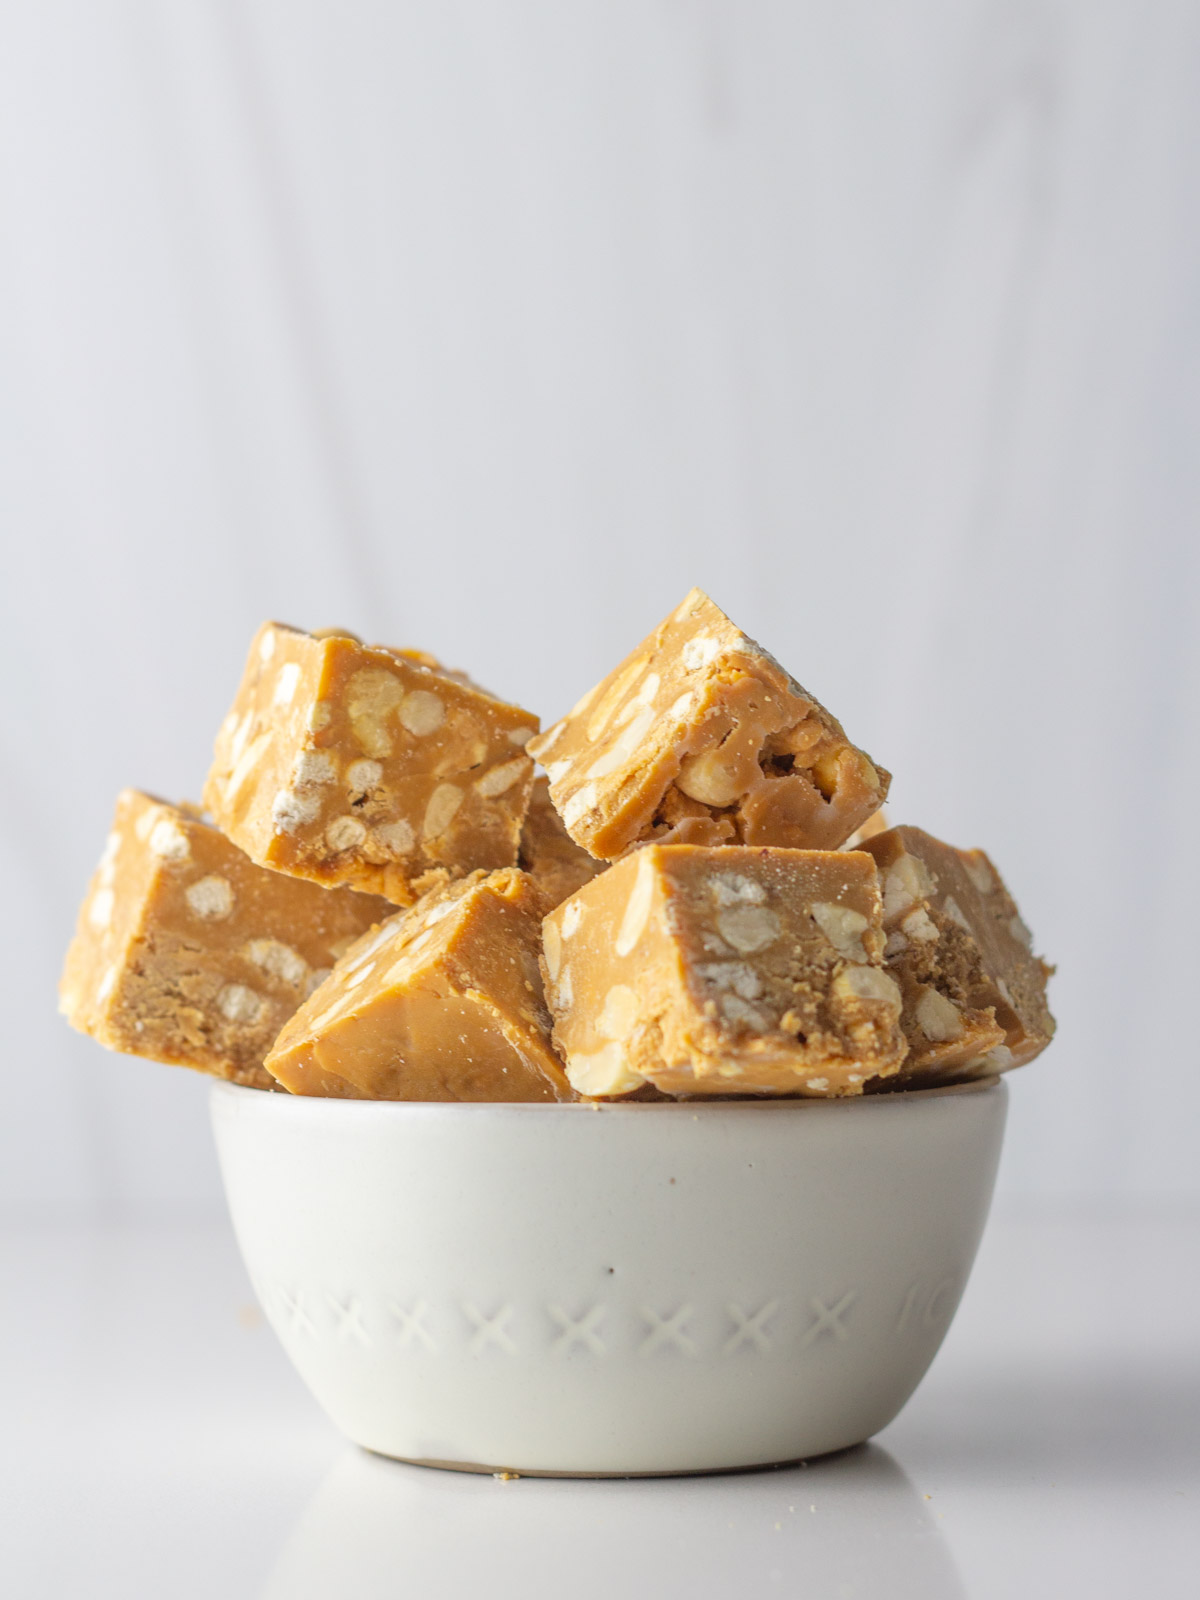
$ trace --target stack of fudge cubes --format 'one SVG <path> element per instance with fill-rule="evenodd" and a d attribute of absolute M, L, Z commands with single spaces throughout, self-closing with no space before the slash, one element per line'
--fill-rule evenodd
<path fill-rule="evenodd" d="M 200 1069 L 249 1086 L 320 1096 L 437 1101 L 549 1101 L 749 1096 L 847 1096 L 988 1077 L 1033 1059 L 1052 1038 L 1045 964 L 991 860 L 881 819 L 889 778 L 800 684 L 696 589 L 651 635 L 551 729 L 421 652 L 368 646 L 350 634 L 265 625 L 256 636 L 235 702 L 219 733 L 201 810 L 126 790 L 81 911 L 61 985 L 62 1008 L 71 1024 L 113 1049 Z"/>

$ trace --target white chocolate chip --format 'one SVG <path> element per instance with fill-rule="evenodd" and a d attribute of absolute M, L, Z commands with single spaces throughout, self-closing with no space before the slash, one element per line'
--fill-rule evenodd
<path fill-rule="evenodd" d="M 931 893 L 936 885 L 933 878 L 923 862 L 911 854 L 905 854 L 891 866 L 887 873 L 884 886 L 883 913 L 886 922 L 899 916 Z"/>
<path fill-rule="evenodd" d="M 690 711 L 693 703 L 693 694 L 689 691 L 679 696 L 672 704 L 668 712 L 668 716 L 675 721 L 683 721 Z"/>
<path fill-rule="evenodd" d="M 920 906 L 906 915 L 901 922 L 900 927 L 909 940 L 921 943 L 930 943 L 937 942 L 939 938 L 938 929 L 924 908 Z"/>
<path fill-rule="evenodd" d="M 635 991 L 626 984 L 615 984 L 608 991 L 602 1008 L 596 1019 L 596 1029 L 602 1038 L 624 1041 L 628 1038 L 637 1022 L 639 1007 Z"/>
<path fill-rule="evenodd" d="M 543 947 L 547 970 L 552 983 L 558 980 L 562 953 L 562 943 L 559 928 L 555 922 L 548 920 L 543 925 L 542 933 Z"/>
<path fill-rule="evenodd" d="M 320 798 L 312 794 L 299 794 L 289 788 L 277 792 L 272 808 L 272 819 L 275 831 L 291 834 L 297 832 L 299 828 L 314 821 L 319 815 L 321 808 Z"/>
<path fill-rule="evenodd" d="M 628 1093 L 640 1087 L 646 1080 L 630 1067 L 620 1041 L 611 1041 L 595 1052 L 568 1054 L 566 1058 L 566 1075 L 573 1088 L 579 1093 L 588 1096 L 618 1095 Z"/>
<path fill-rule="evenodd" d="M 118 968 L 114 964 L 106 970 L 97 988 L 95 998 L 98 1003 L 103 1003 L 111 993 L 115 985 L 118 975 Z"/>
<path fill-rule="evenodd" d="M 739 873 L 725 872 L 713 876 L 709 881 L 709 887 L 714 899 L 719 906 L 728 906 L 740 903 L 761 904 L 766 901 L 766 892 L 762 885 L 755 880 Z"/>
<path fill-rule="evenodd" d="M 827 1092 L 829 1088 L 829 1081 L 827 1077 L 823 1076 L 816 1076 L 806 1079 L 804 1086 L 810 1090 L 820 1092 Z"/>
<path fill-rule="evenodd" d="M 260 938 L 249 942 L 245 948 L 247 959 L 265 972 L 294 986 L 298 986 L 304 982 L 308 974 L 308 964 L 290 945 L 271 938 Z"/>
<path fill-rule="evenodd" d="M 748 1027 L 757 1032 L 767 1031 L 771 1025 L 771 1019 L 759 1008 L 732 994 L 725 994 L 720 999 L 719 1006 L 722 1013 L 728 1021 Z"/>
<path fill-rule="evenodd" d="M 947 895 L 943 901 L 942 908 L 944 915 L 956 924 L 967 933 L 972 933 L 971 925 L 961 907 L 953 896 Z"/>
<path fill-rule="evenodd" d="M 597 796 L 595 783 L 585 783 L 566 802 L 562 810 L 563 821 L 567 828 L 571 829 L 580 823 L 585 815 L 595 807 Z"/>
<path fill-rule="evenodd" d="M 475 789 L 485 798 L 495 798 L 508 792 L 529 771 L 529 762 L 527 758 L 519 757 L 502 765 L 492 768 L 475 781 Z"/>
<path fill-rule="evenodd" d="M 295 786 L 310 786 L 330 784 L 336 780 L 336 773 L 332 757 L 324 751 L 309 750 L 301 753 L 297 758 L 294 769 L 292 781 Z"/>
<path fill-rule="evenodd" d="M 231 713 L 234 724 L 229 742 L 228 755 L 229 764 L 234 767 L 240 759 L 254 724 L 254 711 L 248 710 L 240 721 Z"/>
<path fill-rule="evenodd" d="M 159 858 L 173 862 L 182 862 L 190 859 L 190 847 L 185 832 L 172 817 L 162 816 L 155 824 L 149 836 L 148 849 Z"/>
<path fill-rule="evenodd" d="M 273 698 L 273 706 L 280 707 L 289 706 L 294 697 L 300 678 L 300 665 L 295 662 L 288 662 L 281 669 L 275 687 Z"/>
<path fill-rule="evenodd" d="M 831 983 L 831 992 L 836 999 L 864 999 L 885 1002 L 899 1015 L 902 1005 L 902 997 L 900 987 L 891 976 L 879 968 L 863 965 L 850 965 L 841 970 Z"/>
<path fill-rule="evenodd" d="M 859 912 L 834 902 L 817 902 L 810 906 L 811 914 L 824 935 L 840 955 L 851 961 L 863 961 L 867 957 L 861 934 L 868 928 L 868 918 Z"/>
<path fill-rule="evenodd" d="M 993 878 L 986 863 L 973 855 L 968 855 L 964 860 L 964 866 L 967 874 L 977 891 L 982 895 L 986 896 L 992 893 L 995 886 Z"/>
<path fill-rule="evenodd" d="M 192 913 L 202 920 L 211 921 L 224 920 L 230 916 L 234 907 L 234 893 L 231 884 L 225 877 L 213 874 L 201 878 L 186 889 L 185 898 Z"/>
<path fill-rule="evenodd" d="M 908 941 L 900 930 L 893 930 L 887 937 L 884 949 L 884 957 L 889 959 L 908 948 Z"/>
<path fill-rule="evenodd" d="M 509 743 L 522 748 L 535 736 L 535 729 L 522 726 L 509 731 L 506 737 Z"/>
<path fill-rule="evenodd" d="M 652 859 L 648 854 L 643 854 L 636 869 L 634 882 L 614 945 L 616 955 L 621 958 L 628 956 L 641 938 L 650 916 L 655 883 Z"/>
<path fill-rule="evenodd" d="M 383 768 L 380 762 L 372 759 L 362 758 L 354 761 L 347 767 L 345 775 L 348 788 L 354 793 L 370 793 L 379 785 L 383 776 Z"/>
<path fill-rule="evenodd" d="M 546 769 L 547 776 L 551 785 L 556 784 L 570 769 L 573 763 L 568 759 L 563 759 L 547 764 Z"/>
<path fill-rule="evenodd" d="M 1031 931 L 1019 915 L 1014 915 L 1010 920 L 1008 925 L 1010 936 L 1027 950 L 1031 952 L 1033 944 L 1033 937 Z"/>
<path fill-rule="evenodd" d="M 255 991 L 241 984 L 233 983 L 224 986 L 217 995 L 217 1007 L 230 1022 L 251 1024 L 258 1021 L 264 1009 L 263 1001 Z"/>
<path fill-rule="evenodd" d="M 582 902 L 572 897 L 566 904 L 561 913 L 561 931 L 564 939 L 572 937 L 578 929 L 583 918 L 584 910 Z"/>
<path fill-rule="evenodd" d="M 778 939 L 781 931 L 778 917 L 765 906 L 741 905 L 721 909 L 716 916 L 716 926 L 720 934 L 734 949 L 743 954 L 750 954 L 768 947 Z"/>
<path fill-rule="evenodd" d="M 399 720 L 408 732 L 418 737 L 426 736 L 436 731 L 445 720 L 445 709 L 442 700 L 435 694 L 426 690 L 414 690 L 406 694 L 399 710 Z"/>
<path fill-rule="evenodd" d="M 925 1035 L 931 1042 L 948 1042 L 960 1038 L 964 1031 L 961 1015 L 952 1002 L 935 989 L 930 988 L 925 990 L 915 1007 L 916 1021 Z"/>
<path fill-rule="evenodd" d="M 973 1070 L 982 1074 L 1001 1073 L 1011 1068 L 1014 1064 L 1012 1049 L 1002 1044 L 995 1047 L 990 1051 L 973 1058 L 965 1064 L 965 1068 Z"/>
<path fill-rule="evenodd" d="M 309 731 L 314 733 L 324 731 L 329 725 L 332 719 L 332 708 L 329 702 L 323 701 L 316 701 L 310 707 L 306 721 L 306 726 Z"/>
<path fill-rule="evenodd" d="M 444 783 L 434 788 L 427 805 L 423 822 L 423 838 L 428 839 L 438 838 L 448 828 L 462 803 L 463 793 L 456 785 Z"/>
<path fill-rule="evenodd" d="M 331 821 L 324 831 L 325 842 L 335 853 L 356 848 L 363 843 L 367 835 L 367 828 L 359 818 L 351 815 L 342 815 Z"/>
<path fill-rule="evenodd" d="M 700 634 L 688 641 L 681 653 L 681 659 L 686 670 L 691 671 L 699 670 L 710 665 L 719 653 L 721 648 L 718 640 L 710 635 Z"/>
<path fill-rule="evenodd" d="M 585 731 L 588 742 L 595 742 L 600 736 L 634 684 L 645 670 L 646 663 L 643 658 L 630 663 L 611 685 L 589 720 Z"/>
<path fill-rule="evenodd" d="M 569 967 L 564 967 L 561 971 L 556 990 L 556 1008 L 561 1011 L 569 1010 L 573 1004 L 573 983 Z"/>
<path fill-rule="evenodd" d="M 737 961 L 720 961 L 698 964 L 694 970 L 701 981 L 720 992 L 732 992 L 745 1000 L 758 999 L 763 991 L 759 976 L 748 963 Z"/>
<path fill-rule="evenodd" d="M 261 661 L 267 662 L 274 656 L 276 640 L 274 632 L 268 628 L 262 635 L 259 642 L 258 652 Z"/>
<path fill-rule="evenodd" d="M 99 932 L 111 924 L 114 907 L 114 894 L 111 888 L 99 888 L 93 896 L 88 911 L 88 923 Z"/>
<path fill-rule="evenodd" d="M 391 856 L 401 857 L 410 854 L 415 847 L 415 836 L 411 824 L 402 818 L 392 822 L 376 826 L 372 830 L 372 835 Z"/>
<path fill-rule="evenodd" d="M 375 961 L 368 961 L 364 964 L 359 965 L 348 973 L 343 982 L 343 989 L 348 990 L 358 986 L 370 976 L 374 969 Z"/>
<path fill-rule="evenodd" d="M 607 749 L 587 769 L 588 778 L 608 776 L 631 761 L 656 718 L 656 713 L 652 707 L 642 707 Z"/>

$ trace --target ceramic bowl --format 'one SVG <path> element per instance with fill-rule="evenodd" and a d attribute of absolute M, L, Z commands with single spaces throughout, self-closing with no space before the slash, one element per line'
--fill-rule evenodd
<path fill-rule="evenodd" d="M 909 1398 L 936 1352 L 960 1299 L 987 1215 L 1003 1133 L 1007 1089 L 997 1081 L 856 1100 L 602 1105 L 410 1104 L 305 1098 L 216 1084 L 211 1101 L 220 1160 L 239 1246 L 265 1313 L 310 1391 L 348 1438 L 389 1457 L 464 1469 L 576 1475 L 625 1475 L 730 1470 L 812 1457 L 860 1442 L 887 1425 Z"/>

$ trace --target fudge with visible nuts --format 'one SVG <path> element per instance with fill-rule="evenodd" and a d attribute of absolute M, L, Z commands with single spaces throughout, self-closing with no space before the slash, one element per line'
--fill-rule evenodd
<path fill-rule="evenodd" d="M 864 841 L 863 847 L 877 862 L 882 883 L 886 966 L 900 984 L 904 1002 L 902 1024 L 910 1046 L 898 1086 L 930 1081 L 987 1076 L 1031 1061 L 1050 1042 L 1055 1026 L 1046 1002 L 1046 984 L 1052 970 L 1032 953 L 1032 938 L 993 864 L 981 850 L 960 851 L 913 827 L 899 826 Z"/>
<path fill-rule="evenodd" d="M 587 1098 L 621 1097 L 651 1085 L 669 1095 L 856 1095 L 870 1078 L 894 1075 L 905 1056 L 900 989 L 881 964 L 884 941 L 878 880 L 871 856 L 858 852 L 647 844 L 566 899 L 543 923 L 543 972 L 558 1045 L 572 1086 Z"/>
<path fill-rule="evenodd" d="M 259 864 L 328 886 L 347 885 L 405 905 L 445 878 L 515 864 L 534 770 L 524 746 L 538 726 L 532 714 L 493 697 L 420 652 L 365 646 L 349 634 L 316 635 L 269 622 L 256 635 L 233 707 L 219 734 L 204 797 L 221 829 Z"/>
<path fill-rule="evenodd" d="M 353 942 L 395 909 L 386 901 L 346 890 L 331 891 L 260 868 L 194 811 L 128 789 L 118 799 L 112 830 L 82 907 L 60 985 L 60 1008 L 73 1026 L 113 1050 L 195 1068 L 257 1088 L 276 1086 L 260 1063 L 280 1028 Z"/>
<path fill-rule="evenodd" d="M 598 861 L 571 839 L 549 797 L 548 780 L 541 776 L 535 779 L 521 837 L 519 865 L 531 875 L 542 897 L 545 910 L 549 911 L 605 869 L 605 863 Z"/>
<path fill-rule="evenodd" d="M 268 1070 L 294 1094 L 372 1099 L 446 1101 L 554 1101 L 574 1098 L 552 1047 L 537 958 L 542 902 L 530 877 L 515 868 L 489 874 L 478 872 L 434 890 L 354 946 L 282 1031 L 267 1059 Z"/>
<path fill-rule="evenodd" d="M 839 723 L 764 650 L 738 630 L 704 593 L 694 589 L 671 616 L 564 718 L 528 745 L 549 773 L 551 796 L 573 838 L 600 859 L 615 860 L 634 844 L 650 840 L 701 845 L 735 844 L 827 849 L 837 848 L 883 803 L 890 777 L 849 741 Z"/>

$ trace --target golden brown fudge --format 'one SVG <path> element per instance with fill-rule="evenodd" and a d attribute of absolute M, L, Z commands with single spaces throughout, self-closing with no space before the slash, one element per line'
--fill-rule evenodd
<path fill-rule="evenodd" d="M 992 862 L 981 850 L 960 851 L 913 827 L 900 826 L 865 841 L 863 847 L 878 863 L 882 885 L 887 968 L 899 982 L 904 1001 L 902 1022 L 910 1047 L 901 1078 L 906 1082 L 987 1076 L 1028 1062 L 1047 1046 L 1056 1027 L 1046 1002 L 1046 984 L 1052 969 L 1032 954 L 1032 938 Z"/>
<path fill-rule="evenodd" d="M 522 830 L 519 864 L 533 879 L 542 897 L 545 910 L 549 911 L 605 869 L 605 864 L 595 859 L 571 839 L 549 797 L 548 780 L 543 776 L 535 779 L 529 807 Z"/>
<path fill-rule="evenodd" d="M 854 1095 L 867 1079 L 896 1073 L 905 1054 L 899 987 L 881 966 L 883 943 L 879 883 L 871 857 L 862 853 L 649 845 L 639 849 L 580 890 L 544 919 L 543 972 L 558 1045 L 572 1086 L 586 1097 L 618 1097 L 651 1085 L 670 1095 Z"/>
<path fill-rule="evenodd" d="M 699 590 L 693 590 L 672 615 L 564 718 L 528 745 L 549 773 L 551 796 L 573 838 L 597 857 L 612 861 L 636 843 L 651 840 L 705 845 L 736 844 L 832 849 L 841 844 L 884 800 L 890 777 L 849 741 L 839 723 L 764 650 L 746 636 Z"/>
<path fill-rule="evenodd" d="M 281 1033 L 266 1062 L 270 1071 L 295 1094 L 398 1100 L 453 1101 L 550 1101 L 574 1098 L 551 1044 L 538 962 L 541 901 L 530 877 L 515 868 L 489 874 L 478 872 L 433 891 L 354 946 Z"/>
<path fill-rule="evenodd" d="M 420 891 L 452 876 L 515 864 L 534 768 L 523 747 L 538 725 L 532 714 L 493 697 L 419 652 L 364 646 L 350 634 L 315 635 L 270 622 L 257 633 L 233 707 L 218 737 L 204 798 L 220 828 L 259 864 L 329 886 L 346 885 L 409 905 Z"/>
<path fill-rule="evenodd" d="M 394 910 L 386 901 L 345 890 L 331 891 L 260 868 L 190 808 L 177 807 L 128 789 L 119 797 L 111 833 L 82 907 L 60 985 L 61 1009 L 73 1026 L 114 1050 L 203 1070 L 234 1081 L 266 1088 L 276 1085 L 260 1064 L 281 1026 L 352 942 Z"/>

